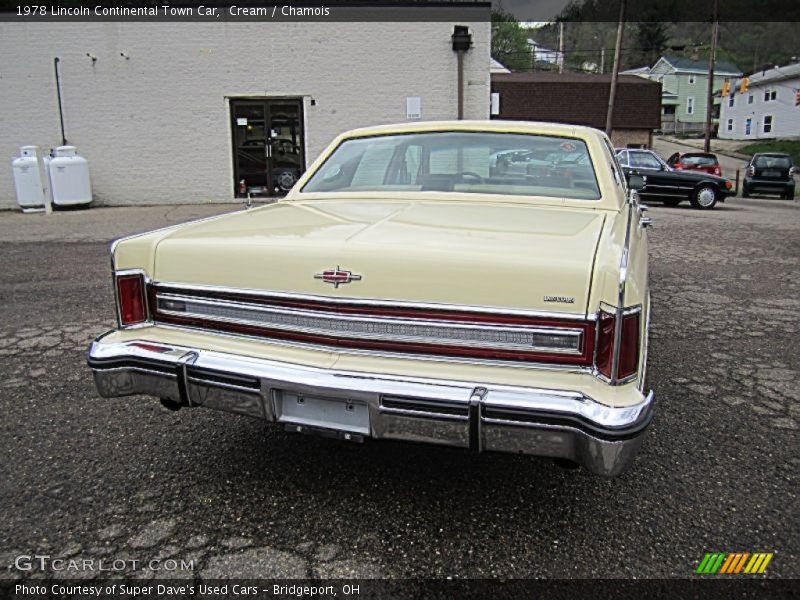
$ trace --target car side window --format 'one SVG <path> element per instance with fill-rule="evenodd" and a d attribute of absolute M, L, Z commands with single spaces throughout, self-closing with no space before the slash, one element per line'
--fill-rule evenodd
<path fill-rule="evenodd" d="M 649 153 L 645 152 L 630 152 L 630 166 L 632 167 L 655 170 L 661 170 L 661 163 L 653 156 Z"/>
<path fill-rule="evenodd" d="M 627 151 L 623 151 L 619 153 L 618 152 L 617 157 L 618 161 L 621 166 L 629 166 L 628 157 L 628 153 Z"/>

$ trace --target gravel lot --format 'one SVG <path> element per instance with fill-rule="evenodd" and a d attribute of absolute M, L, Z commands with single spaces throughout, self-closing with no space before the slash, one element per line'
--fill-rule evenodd
<path fill-rule="evenodd" d="M 633 469 L 613 481 L 559 468 L 548 460 L 497 454 L 473 455 L 463 451 L 419 445 L 381 442 L 358 445 L 285 433 L 254 420 L 206 410 L 165 411 L 157 400 L 138 397 L 106 401 L 97 397 L 84 358 L 90 339 L 113 324 L 107 243 L 114 236 L 233 208 L 229 207 L 102 209 L 43 216 L 0 213 L 2 323 L 0 329 L 0 569 L 20 554 L 135 560 L 170 557 L 197 561 L 188 576 L 333 577 L 690 577 L 706 551 L 775 551 L 767 576 L 799 578 L 798 431 L 800 424 L 800 354 L 796 346 L 800 309 L 800 205 L 795 201 L 734 199 L 712 212 L 652 206 L 651 260 L 653 311 L 649 378 L 659 402 L 650 435 Z M 130 575 L 149 578 L 164 573 L 138 569 Z M 3 579 L 23 576 L 11 567 L 0 571 Z"/>

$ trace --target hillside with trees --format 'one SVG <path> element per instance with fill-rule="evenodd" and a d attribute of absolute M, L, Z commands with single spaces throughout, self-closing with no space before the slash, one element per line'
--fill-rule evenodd
<path fill-rule="evenodd" d="M 717 59 L 732 62 L 746 73 L 800 61 L 800 22 L 720 22 Z M 663 54 L 676 55 L 692 58 L 707 58 L 710 50 L 711 24 L 706 22 L 674 22 L 659 20 L 644 22 L 631 22 L 626 24 L 621 56 L 621 70 L 651 65 Z M 563 20 L 565 69 L 599 72 L 602 64 L 604 72 L 610 72 L 613 58 L 617 23 L 608 21 L 580 20 L 581 13 L 571 9 L 558 18 Z M 559 22 L 535 28 L 528 28 L 506 13 L 497 10 L 493 15 L 493 36 L 498 35 L 503 44 L 492 42 L 492 56 L 513 70 L 524 71 L 554 68 L 552 64 L 533 63 L 530 47 L 518 40 L 534 39 L 538 45 L 554 50 L 559 48 Z M 502 31 L 494 25 L 502 22 Z"/>

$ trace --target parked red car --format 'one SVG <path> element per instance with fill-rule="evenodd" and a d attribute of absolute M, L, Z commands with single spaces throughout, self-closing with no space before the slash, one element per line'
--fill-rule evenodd
<path fill-rule="evenodd" d="M 722 176 L 722 171 L 716 155 L 712 153 L 696 152 L 681 154 L 676 152 L 669 158 L 668 163 L 672 168 L 679 170 L 695 170 L 718 176 Z"/>

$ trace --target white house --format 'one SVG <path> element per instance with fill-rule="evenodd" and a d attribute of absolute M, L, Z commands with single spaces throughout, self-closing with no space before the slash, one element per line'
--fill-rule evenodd
<path fill-rule="evenodd" d="M 11 159 L 20 146 L 34 144 L 46 151 L 63 143 L 55 74 L 59 73 L 65 138 L 88 160 L 97 204 L 152 204 L 232 201 L 245 193 L 271 195 L 290 185 L 336 135 L 351 128 L 410 120 L 456 119 L 458 112 L 458 59 L 452 43 L 455 25 L 468 27 L 472 47 L 465 53 L 463 79 L 464 119 L 489 118 L 490 68 L 490 20 L 463 20 L 464 11 L 454 7 L 452 21 L 340 22 L 58 22 L 0 23 L 0 157 L 0 209 L 16 206 Z"/>
<path fill-rule="evenodd" d="M 564 53 L 547 48 L 539 44 L 536 40 L 529 38 L 527 41 L 536 62 L 542 62 L 557 66 L 562 65 L 564 58 Z"/>
<path fill-rule="evenodd" d="M 800 137 L 800 62 L 782 67 L 777 67 L 750 75 L 747 79 L 747 90 L 741 94 L 741 79 L 731 80 L 729 96 L 722 98 L 719 133 L 719 138 L 742 140 L 768 138 L 777 138 Z"/>

